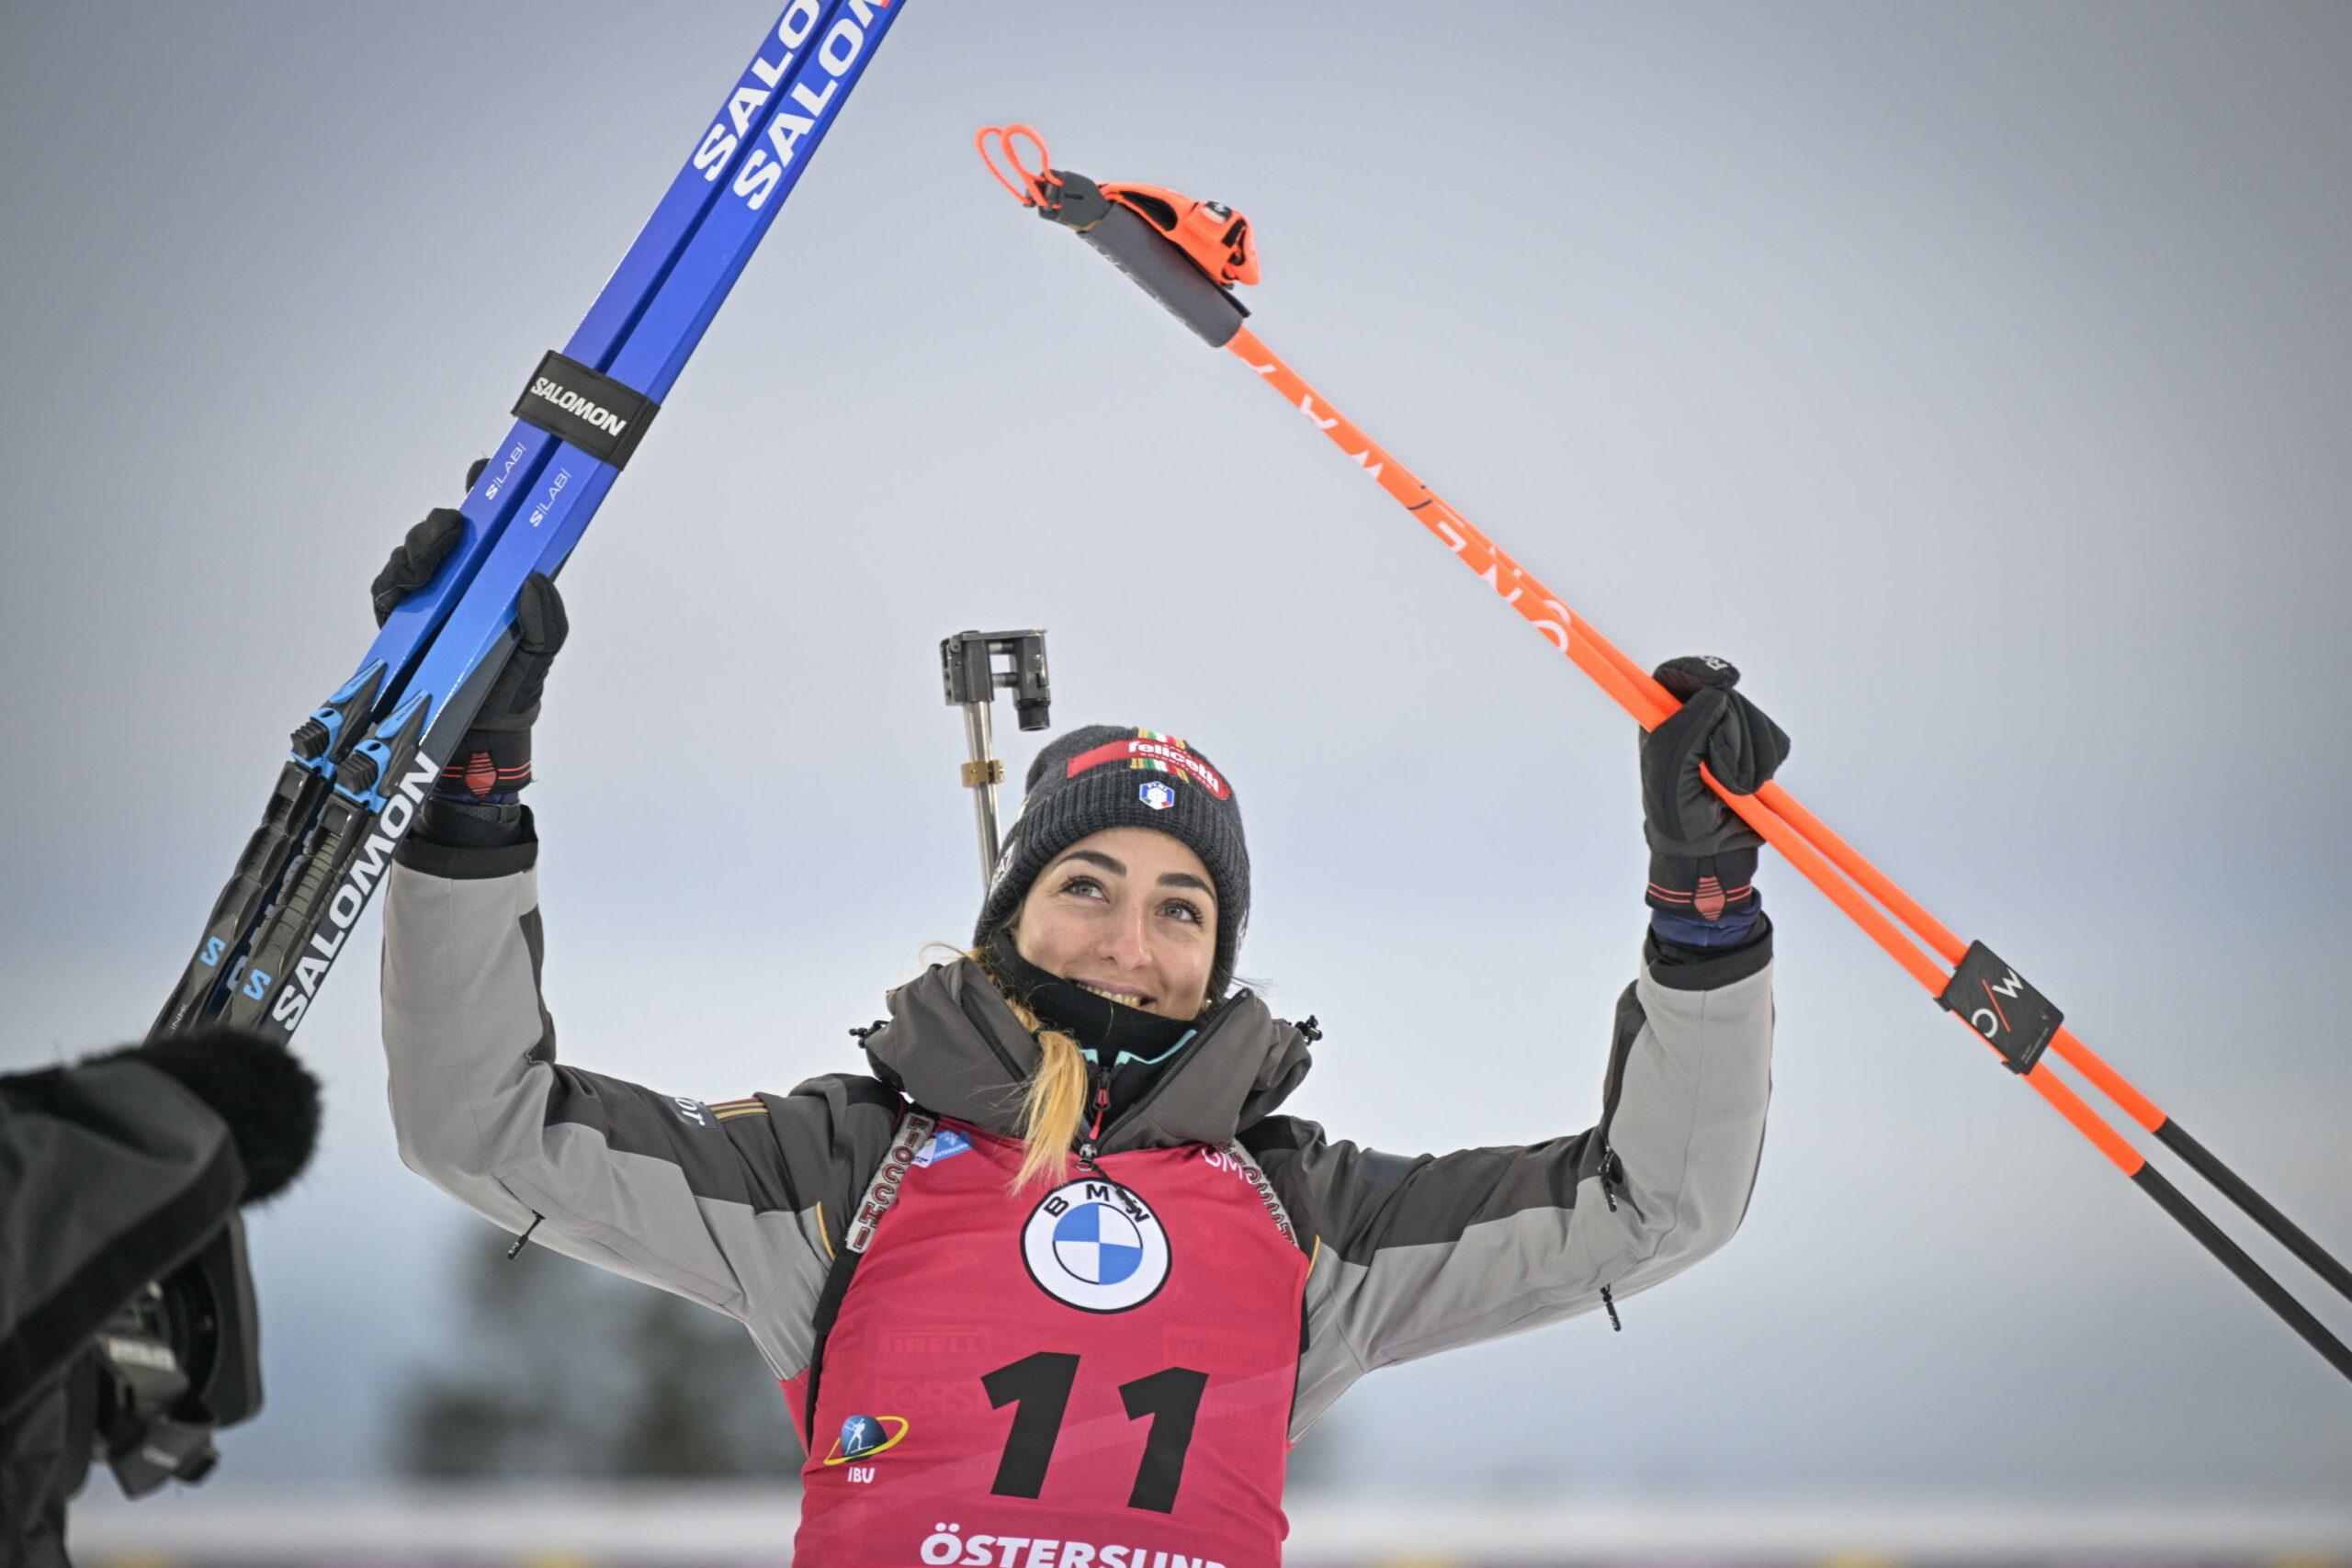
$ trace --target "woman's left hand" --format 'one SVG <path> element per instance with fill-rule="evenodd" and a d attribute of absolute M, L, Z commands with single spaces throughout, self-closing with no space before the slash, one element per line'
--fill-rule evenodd
<path fill-rule="evenodd" d="M 1647 902 L 1656 910 L 1711 926 L 1755 909 L 1753 882 L 1761 839 L 1722 802 L 1700 774 L 1702 761 L 1729 791 L 1751 795 L 1772 776 L 1791 749 L 1788 735 L 1736 687 L 1740 674 L 1728 661 L 1710 656 L 1685 656 L 1658 666 L 1655 676 L 1683 705 L 1641 739 L 1640 749 L 1645 835 L 1652 852 Z"/>

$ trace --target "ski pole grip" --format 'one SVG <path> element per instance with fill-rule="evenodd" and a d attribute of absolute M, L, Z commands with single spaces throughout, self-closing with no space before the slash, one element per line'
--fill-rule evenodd
<path fill-rule="evenodd" d="M 1080 237 L 1109 260 L 1210 346 L 1222 348 L 1231 340 L 1249 313 L 1245 306 L 1212 279 L 1182 250 L 1130 209 L 1113 202 L 1101 220 L 1079 231 Z"/>

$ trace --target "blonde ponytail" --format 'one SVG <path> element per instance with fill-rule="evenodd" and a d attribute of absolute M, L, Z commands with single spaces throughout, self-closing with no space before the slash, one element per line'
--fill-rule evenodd
<path fill-rule="evenodd" d="M 1066 1032 L 1046 1028 L 1041 1019 L 1023 1003 L 1008 996 L 1005 1001 L 1018 1021 L 1036 1040 L 1043 1055 L 1025 1089 L 1022 1118 L 1024 1154 L 1011 1188 L 1016 1194 L 1035 1180 L 1060 1174 L 1064 1157 L 1072 1147 L 1086 1111 L 1090 1082 L 1087 1065 L 1074 1038 Z M 966 955 L 986 965 L 978 949 Z"/>
<path fill-rule="evenodd" d="M 1027 1007 L 1012 1002 L 1013 1012 L 1036 1038 L 1044 1055 L 1026 1089 L 1023 1113 L 1023 1134 L 1026 1148 L 1011 1189 L 1017 1193 L 1035 1180 L 1059 1174 L 1084 1117 L 1089 1087 L 1088 1067 L 1071 1034 L 1044 1028 Z"/>

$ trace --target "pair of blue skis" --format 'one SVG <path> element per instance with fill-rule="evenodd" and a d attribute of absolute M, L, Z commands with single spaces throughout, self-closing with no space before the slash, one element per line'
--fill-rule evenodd
<path fill-rule="evenodd" d="M 388 871 L 392 854 L 513 649 L 515 597 L 530 573 L 559 571 L 852 91 L 905 0 L 790 0 L 571 339 L 540 363 L 514 411 L 517 420 L 463 501 L 464 536 L 433 580 L 391 612 L 355 674 L 299 728 L 270 801 L 152 1036 L 223 1021 L 283 1041 L 294 1032 Z"/>

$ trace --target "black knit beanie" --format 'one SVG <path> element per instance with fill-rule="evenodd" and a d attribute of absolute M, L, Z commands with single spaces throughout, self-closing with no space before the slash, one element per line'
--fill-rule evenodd
<path fill-rule="evenodd" d="M 1030 765 L 1021 808 L 1007 829 L 997 869 L 975 929 L 974 944 L 984 944 L 992 931 L 1013 916 L 1037 874 L 1069 846 L 1092 834 L 1114 827 L 1136 827 L 1166 832 L 1193 850 L 1209 872 L 1218 903 L 1216 943 L 1207 995 L 1212 1003 L 1224 998 L 1250 908 L 1250 865 L 1238 805 L 1226 778 L 1200 751 L 1176 738 L 1143 728 L 1097 725 L 1074 729 L 1052 741 Z"/>

